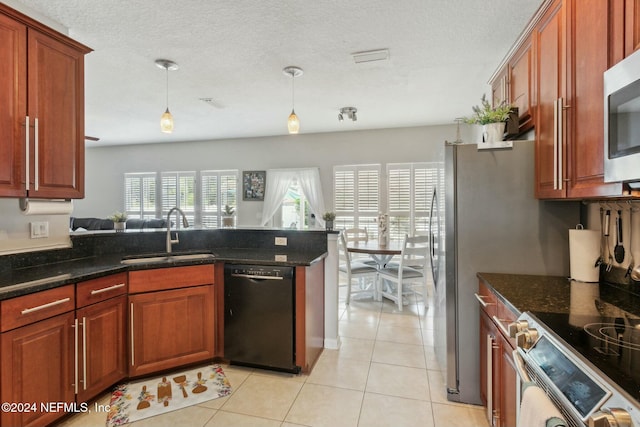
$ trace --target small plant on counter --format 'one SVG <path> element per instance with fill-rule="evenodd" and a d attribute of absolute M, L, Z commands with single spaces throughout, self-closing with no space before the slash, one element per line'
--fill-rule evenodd
<path fill-rule="evenodd" d="M 504 102 L 493 108 L 490 103 L 486 98 L 486 94 L 483 94 L 481 98 L 481 105 L 472 106 L 473 114 L 474 115 L 464 118 L 464 121 L 469 124 L 476 124 L 483 125 L 493 123 L 506 122 L 513 107 L 511 104 Z"/>
<path fill-rule="evenodd" d="M 336 217 L 336 214 L 333 212 L 325 212 L 322 217 L 324 221 L 334 221 Z"/>
<path fill-rule="evenodd" d="M 125 212 L 116 211 L 108 218 L 110 219 L 115 223 L 121 223 L 126 222 L 127 218 L 127 213 Z"/>
<path fill-rule="evenodd" d="M 223 215 L 226 216 L 232 216 L 235 212 L 235 208 L 227 204 L 224 207 L 223 211 Z"/>

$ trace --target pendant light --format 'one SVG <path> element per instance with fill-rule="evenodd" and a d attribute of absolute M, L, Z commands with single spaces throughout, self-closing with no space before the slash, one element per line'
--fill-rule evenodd
<path fill-rule="evenodd" d="M 165 69 L 166 73 L 166 110 L 162 115 L 160 120 L 160 124 L 161 132 L 166 133 L 172 133 L 174 128 L 174 122 L 173 117 L 170 112 L 168 107 L 169 101 L 169 76 L 168 78 L 169 71 L 173 71 L 179 69 L 178 65 L 174 62 L 169 60 L 163 59 L 159 59 L 154 62 L 160 68 Z"/>
<path fill-rule="evenodd" d="M 298 117 L 295 113 L 294 107 L 295 103 L 295 87 L 294 82 L 296 77 L 303 75 L 303 71 L 301 68 L 294 66 L 288 66 L 283 69 L 284 74 L 292 77 L 292 111 L 288 118 L 287 124 L 288 128 L 289 134 L 299 134 L 300 122 Z"/>

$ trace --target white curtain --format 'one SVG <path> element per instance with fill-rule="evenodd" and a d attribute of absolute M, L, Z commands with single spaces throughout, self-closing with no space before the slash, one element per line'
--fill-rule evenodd
<path fill-rule="evenodd" d="M 297 180 L 299 186 L 310 206 L 311 211 L 315 214 L 317 222 L 323 227 L 324 223 L 322 216 L 325 208 L 322 191 L 319 172 L 318 168 L 307 168 L 305 169 L 277 169 L 267 170 L 265 187 L 265 193 L 261 224 L 263 226 L 267 224 L 279 209 L 290 186 Z"/>

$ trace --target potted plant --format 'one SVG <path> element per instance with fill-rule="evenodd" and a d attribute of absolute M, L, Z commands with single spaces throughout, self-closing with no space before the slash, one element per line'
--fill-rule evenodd
<path fill-rule="evenodd" d="M 325 222 L 325 226 L 327 231 L 332 231 L 333 229 L 334 222 L 336 215 L 334 212 L 325 212 L 322 217 Z"/>
<path fill-rule="evenodd" d="M 235 208 L 227 204 L 226 204 L 222 212 L 222 223 L 223 227 L 234 227 L 235 217 L 234 219 Z"/>
<path fill-rule="evenodd" d="M 124 231 L 126 227 L 127 213 L 125 212 L 116 211 L 108 218 L 111 219 L 114 223 L 114 229 L 118 232 Z"/>
<path fill-rule="evenodd" d="M 473 115 L 464 118 L 465 123 L 483 125 L 483 136 L 486 142 L 491 142 L 502 141 L 506 123 L 513 108 L 511 104 L 503 102 L 493 108 L 486 98 L 484 93 L 481 98 L 481 104 L 472 107 Z"/>

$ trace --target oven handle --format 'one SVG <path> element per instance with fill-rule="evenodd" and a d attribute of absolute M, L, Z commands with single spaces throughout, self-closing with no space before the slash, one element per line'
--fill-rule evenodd
<path fill-rule="evenodd" d="M 525 362 L 521 355 L 519 354 L 517 349 L 512 351 L 513 356 L 514 364 L 516 371 L 522 382 L 530 382 L 531 380 L 525 369 Z"/>

